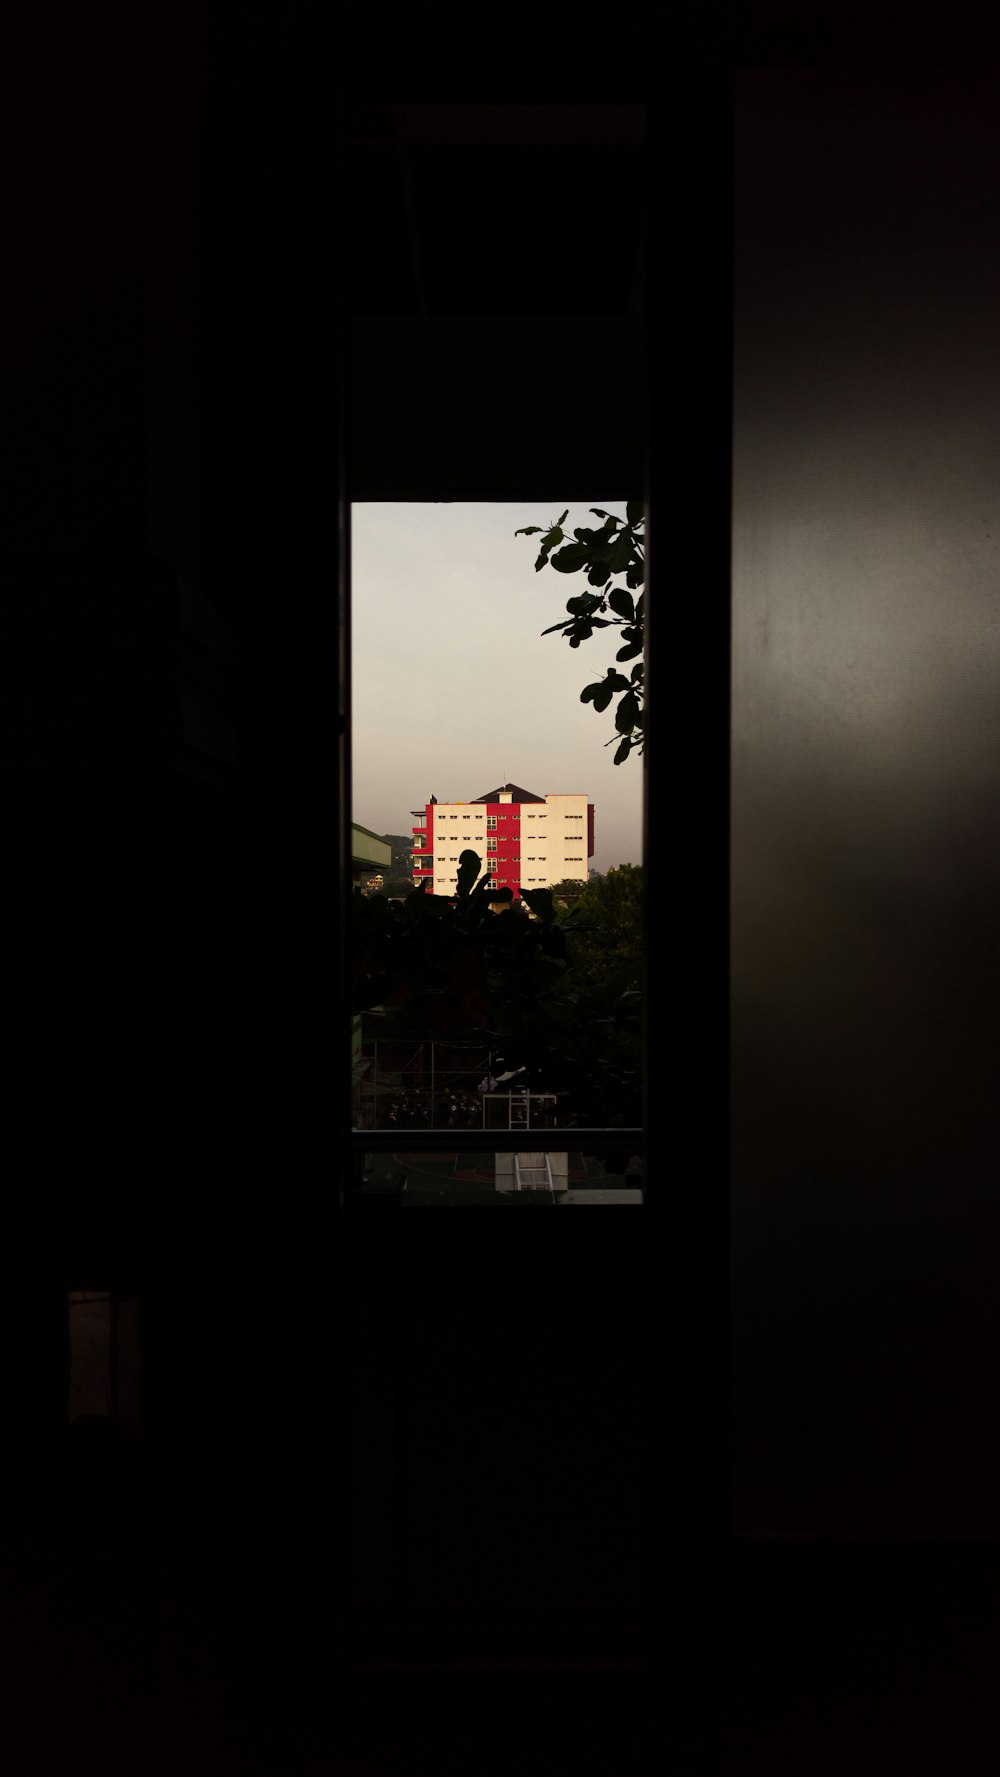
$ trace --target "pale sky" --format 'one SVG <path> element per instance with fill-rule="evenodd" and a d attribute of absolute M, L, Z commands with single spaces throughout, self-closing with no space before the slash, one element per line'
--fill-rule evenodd
<path fill-rule="evenodd" d="M 558 520 L 567 500 L 550 510 L 544 503 L 358 503 L 352 507 L 353 750 L 353 820 L 376 832 L 410 834 L 413 810 L 435 795 L 439 801 L 473 800 L 508 779 L 534 793 L 585 793 L 595 806 L 595 854 L 589 865 L 603 871 L 622 862 L 642 862 L 642 761 L 633 754 L 621 767 L 613 765 L 613 705 L 602 716 L 578 700 L 585 685 L 603 677 L 621 643 L 616 628 L 598 632 L 574 651 L 559 633 L 543 637 L 541 631 L 567 617 L 566 600 L 586 590 L 585 574 L 563 575 L 549 566 L 535 573 L 538 537 L 514 537 L 518 527 Z M 599 524 L 588 509 L 595 505 L 625 519 L 624 502 L 594 500 L 570 506 L 564 530 Z"/>

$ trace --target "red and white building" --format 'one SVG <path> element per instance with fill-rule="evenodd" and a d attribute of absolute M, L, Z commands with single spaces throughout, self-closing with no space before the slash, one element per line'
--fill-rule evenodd
<path fill-rule="evenodd" d="M 455 894 L 461 853 L 471 848 L 482 860 L 481 876 L 488 875 L 492 886 L 511 889 L 516 899 L 522 890 L 546 887 L 567 879 L 587 884 L 590 858 L 594 853 L 594 807 L 584 794 L 552 793 L 540 796 L 508 782 L 470 802 L 441 803 L 432 797 L 422 810 L 413 810 L 413 872 L 415 882 L 427 881 L 431 893 L 446 896 Z"/>

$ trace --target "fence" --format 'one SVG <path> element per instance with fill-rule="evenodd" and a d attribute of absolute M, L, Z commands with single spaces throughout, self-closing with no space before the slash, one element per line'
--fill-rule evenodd
<path fill-rule="evenodd" d="M 523 1089 L 496 1090 L 516 1075 L 493 1076 L 494 1052 L 481 1045 L 425 1041 L 414 1044 L 392 1039 L 365 1038 L 355 1102 L 356 1126 L 363 1129 L 476 1129 L 557 1128 L 558 1093 L 530 1093 Z"/>

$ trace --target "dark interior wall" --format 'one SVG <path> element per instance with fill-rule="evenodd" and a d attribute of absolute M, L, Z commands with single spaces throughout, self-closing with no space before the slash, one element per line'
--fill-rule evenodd
<path fill-rule="evenodd" d="M 350 479 L 353 499 L 503 499 L 592 497 L 596 486 L 626 491 L 644 486 L 647 364 L 640 316 L 528 316 L 355 318 L 352 324 Z"/>
<path fill-rule="evenodd" d="M 336 625 L 337 392 L 333 382 L 337 181 L 329 94 L 312 94 L 291 21 L 256 34 L 252 22 L 192 4 L 128 10 L 52 41 L 29 42 L 12 109 L 19 168 L 4 294 L 12 354 L 4 435 L 5 545 L 3 787 L 8 884 L 8 1089 L 3 1170 L 14 1207 L 7 1226 L 4 1373 L 24 1516 L 11 1519 L 12 1540 L 34 1525 L 43 1546 L 58 1502 L 67 1359 L 58 1306 L 69 1283 L 124 1283 L 141 1295 L 152 1520 L 191 1564 L 255 1521 L 263 1543 L 300 1532 L 317 1479 L 315 1365 L 332 1372 L 330 1315 L 321 1295 L 337 1265 L 334 1237 L 303 1238 L 332 1201 L 317 1181 L 332 1110 L 310 991 L 330 924 L 326 860 L 338 817 L 327 660 Z M 229 618 L 236 639 L 239 766 L 210 785 L 177 768 L 182 706 L 175 667 L 183 597 L 193 591 Z M 299 1515 L 276 1508 L 293 1475 Z"/>
<path fill-rule="evenodd" d="M 20 1194 L 9 1255 L 19 1276 L 5 1346 L 28 1505 L 44 1543 L 48 1504 L 37 1491 L 64 1422 L 66 1349 L 56 1309 L 68 1283 L 122 1281 L 142 1298 L 145 1422 L 157 1536 L 188 1579 L 255 1552 L 243 1574 L 249 1639 L 266 1597 L 331 1580 L 326 1555 L 345 1540 L 342 1479 L 337 1137 L 348 1118 L 331 1073 L 328 1004 L 336 933 L 338 512 L 338 310 L 344 301 L 344 175 L 326 63 L 290 19 L 262 26 L 193 5 L 157 8 L 152 29 L 93 35 L 50 69 L 36 129 L 39 178 L 22 214 L 26 249 L 8 293 L 12 329 L 26 349 L 12 387 L 23 454 L 10 453 L 14 599 L 35 625 L 12 627 L 11 672 L 41 688 L 55 653 L 75 697 L 86 677 L 94 704 L 54 764 L 25 769 L 14 726 L 4 789 L 16 883 L 16 1109 L 7 1130 L 8 1175 Z M 381 1303 L 389 1316 L 421 1305 L 427 1365 L 407 1406 L 413 1486 L 435 1510 L 436 1563 L 420 1562 L 421 1509 L 390 1490 L 376 1536 L 411 1539 L 414 1602 L 452 1600 L 539 1604 L 537 1512 L 506 1489 L 537 1462 L 549 1480 L 585 1470 L 578 1487 L 547 1501 L 559 1518 L 549 1602 L 635 1606 L 638 1584 L 635 1497 L 615 1509 L 617 1467 L 610 1445 L 593 1450 L 604 1407 L 631 1451 L 638 1435 L 632 1319 L 576 1339 L 594 1258 L 574 1270 L 572 1228 L 555 1228 L 562 1250 L 531 1270 L 532 1315 L 548 1334 L 511 1349 L 524 1390 L 494 1350 L 485 1387 L 455 1369 L 448 1278 L 479 1284 L 475 1335 L 487 1341 L 502 1318 L 512 1259 L 461 1219 L 414 1223 L 406 1296 Z M 449 319 L 415 334 L 357 323 L 353 413 L 357 497 L 504 498 L 643 488 L 645 399 L 638 331 L 626 315 L 580 317 Z M 233 625 L 238 763 L 219 785 L 194 784 L 173 769 L 178 700 L 156 652 L 174 638 L 181 588 L 194 589 Z M 459 1536 L 442 1502 L 463 1496 L 468 1450 L 453 1446 L 451 1415 L 481 1452 L 472 1466 L 484 1513 L 467 1510 Z M 95 983 L 73 949 L 96 898 L 107 955 Z M 133 652 L 95 661 L 75 652 L 91 609 L 97 652 L 125 621 Z M 440 1441 L 423 1443 L 419 1424 L 427 1392 L 447 1402 Z M 505 1477 L 497 1492 L 488 1456 L 502 1393 Z M 611 1292 L 626 1303 L 635 1241 L 622 1240 Z M 364 1391 L 384 1384 L 361 1332 L 356 1383 Z M 88 1119 L 86 1146 L 65 1154 L 60 1141 L 78 1112 Z M 591 1364 L 567 1387 L 560 1379 L 570 1343 Z M 419 1280 L 425 1264 L 441 1284 L 430 1311 Z M 521 1537 L 517 1563 L 507 1574 L 499 1545 Z M 130 686 L 135 720 L 111 718 Z M 56 112 L 64 126 L 50 139 L 40 120 Z M 284 1658 L 303 1648 L 286 1624 Z"/>
<path fill-rule="evenodd" d="M 354 1218 L 351 1592 L 358 1619 L 403 1613 L 585 1613 L 636 1623 L 645 1593 L 642 1552 L 644 1462 L 641 1276 L 645 1218 L 630 1207 L 602 1209 L 600 1217 L 504 1217 L 455 1209 L 403 1211 L 374 1198 Z"/>
<path fill-rule="evenodd" d="M 958 1535 L 997 1532 L 1000 1491 L 995 1323 L 997 997 L 998 601 L 1000 355 L 994 321 L 1000 274 L 993 218 L 998 168 L 996 76 L 868 70 L 856 74 L 801 70 L 740 75 L 737 116 L 732 822 L 733 1176 L 736 1522 L 742 1531 Z"/>
<path fill-rule="evenodd" d="M 402 1398 L 399 1592 L 404 1607 L 606 1613 L 637 1621 L 646 1590 L 642 1559 L 643 1437 L 640 1288 L 645 1227 L 642 1213 L 624 1206 L 564 1229 L 559 1218 L 535 1217 L 523 1228 L 482 1215 L 462 1229 L 460 1271 L 433 1212 L 425 1239 L 416 1213 L 405 1218 L 400 1231 L 397 1286 L 402 1337 Z M 516 1305 L 502 1281 L 517 1276 Z"/>
<path fill-rule="evenodd" d="M 204 26 L 196 191 L 197 305 L 203 393 L 199 414 L 204 456 L 204 584 L 207 597 L 232 620 L 237 636 L 240 763 L 232 784 L 225 878 L 232 888 L 225 948 L 234 976 L 220 1068 L 229 1087 L 210 1236 L 216 1244 L 208 1318 L 217 1371 L 205 1412 L 205 1438 L 223 1451 L 224 1508 L 293 1589 L 319 1585 L 336 1532 L 338 1457 L 338 1153 L 331 1133 L 345 1121 L 348 1092 L 332 1081 L 329 1024 L 323 1005 L 333 995 L 338 888 L 334 861 L 340 814 L 336 743 L 339 477 L 337 327 L 343 187 L 325 31 L 296 17 L 259 19 L 210 8 Z"/>
<path fill-rule="evenodd" d="M 139 221 L 145 202 L 144 106 L 142 21 L 123 8 L 118 18 L 108 9 L 90 31 L 74 30 L 51 42 L 42 22 L 23 22 L 5 104 L 9 164 L 19 170 L 10 193 L 4 291 L 7 345 L 3 461 L 6 548 L 133 550 L 146 544 L 146 436 L 145 237 Z M 120 70 L 130 64 L 137 74 L 125 81 Z"/>
<path fill-rule="evenodd" d="M 4 1261 L 12 1285 L 4 1294 L 4 1387 L 11 1411 L 15 1535 L 29 1537 L 35 1508 L 51 1504 L 66 1417 L 65 1289 L 71 1273 L 92 1264 L 106 1284 L 115 1224 L 135 1264 L 140 1216 L 123 1178 L 143 1165 L 122 1109 L 135 1104 L 121 1067 L 126 1042 L 158 1072 L 150 1037 L 163 1020 L 144 1012 L 125 1036 L 117 950 L 125 929 L 149 939 L 159 929 L 125 908 L 143 823 L 143 791 L 126 784 L 106 795 L 100 769 L 71 769 L 75 753 L 117 754 L 119 772 L 166 757 L 173 714 L 153 672 L 138 695 L 128 673 L 152 634 L 168 624 L 171 593 L 149 563 L 148 389 L 142 20 L 104 15 L 94 26 L 52 41 L 44 23 L 24 20 L 3 110 L 12 132 L 8 164 L 19 169 L 11 190 L 5 302 L 5 415 L 2 474 L 4 564 L 2 785 L 7 869 L 4 1175 L 10 1211 Z M 108 611 L 120 645 L 107 651 Z"/>

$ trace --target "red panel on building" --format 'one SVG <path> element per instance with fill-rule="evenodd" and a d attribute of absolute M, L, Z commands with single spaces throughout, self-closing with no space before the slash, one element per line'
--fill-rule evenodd
<path fill-rule="evenodd" d="M 412 830 L 414 837 L 414 848 L 412 860 L 413 875 L 418 884 L 430 878 L 433 890 L 433 805 L 427 804 L 424 811 L 424 826 L 415 826 Z M 418 848 L 415 842 L 418 837 L 423 837 L 423 848 Z"/>
<path fill-rule="evenodd" d="M 515 898 L 520 898 L 520 829 L 515 817 L 519 804 L 487 802 L 486 806 L 487 820 L 495 815 L 497 824 L 494 834 L 488 830 L 487 838 L 497 837 L 497 853 L 491 853 L 487 842 L 487 867 L 493 858 L 498 887 L 510 887 L 514 892 Z"/>
<path fill-rule="evenodd" d="M 594 839 L 594 804 L 588 803 L 587 813 L 588 833 L 588 859 L 594 855 L 595 844 Z"/>

